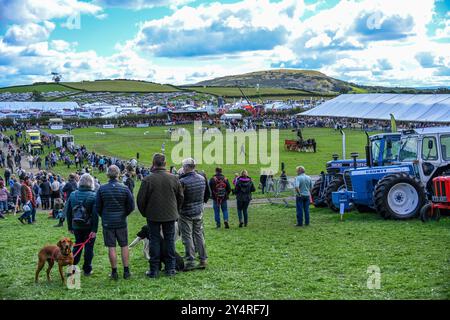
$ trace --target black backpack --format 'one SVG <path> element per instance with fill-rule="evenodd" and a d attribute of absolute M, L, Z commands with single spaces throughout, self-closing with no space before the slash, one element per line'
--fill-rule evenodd
<path fill-rule="evenodd" d="M 85 203 L 86 199 L 83 201 L 79 201 L 78 198 L 78 191 L 75 191 L 74 195 L 75 195 L 76 204 L 72 209 L 73 219 L 72 217 L 72 222 L 74 225 L 83 226 L 89 226 L 91 223 L 91 212 L 85 207 Z"/>

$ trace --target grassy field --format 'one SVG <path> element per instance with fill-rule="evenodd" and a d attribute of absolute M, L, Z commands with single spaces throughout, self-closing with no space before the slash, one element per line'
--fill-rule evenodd
<path fill-rule="evenodd" d="M 136 157 L 136 153 L 140 152 L 140 162 L 150 166 L 152 154 L 160 152 L 162 143 L 166 144 L 166 153 L 169 157 L 168 164 L 172 166 L 171 152 L 176 142 L 172 142 L 166 132 L 167 127 L 152 127 L 146 128 L 101 129 L 99 128 L 75 129 L 71 132 L 75 137 L 75 144 L 85 144 L 89 150 L 94 150 L 100 154 L 128 159 Z M 281 161 L 285 162 L 288 176 L 295 175 L 295 166 L 304 165 L 309 174 L 318 174 L 325 169 L 325 163 L 330 160 L 333 153 L 342 154 L 342 135 L 333 129 L 323 128 L 308 128 L 303 130 L 303 138 L 315 138 L 317 142 L 317 153 L 293 152 L 284 150 L 284 139 L 296 139 L 296 133 L 289 130 L 280 130 L 279 139 L 279 157 L 280 161 L 279 168 L 281 168 Z M 365 134 L 360 131 L 347 130 L 347 157 L 352 152 L 359 152 L 361 157 L 364 158 Z M 261 164 L 233 164 L 231 165 L 221 165 L 226 175 L 231 176 L 243 169 L 247 169 L 252 177 L 259 177 Z M 216 164 L 200 164 L 199 169 L 203 170 L 209 175 L 213 174 Z M 234 152 L 236 157 L 240 152 L 240 146 L 236 146 Z M 193 125 L 185 126 L 192 134 Z M 54 133 L 63 133 L 63 131 L 48 131 Z M 104 132 L 104 135 L 95 134 L 95 132 Z M 246 145 L 246 150 L 249 150 L 248 139 Z M 179 168 L 181 164 L 175 163 L 174 165 Z M 269 157 L 271 154 L 271 148 L 269 144 Z M 210 143 L 204 142 L 203 147 Z M 225 143 L 224 154 L 227 152 Z"/>
<path fill-rule="evenodd" d="M 237 228 L 237 216 L 235 208 L 230 210 L 231 229 L 215 229 L 212 210 L 207 208 L 205 215 L 205 234 L 210 266 L 206 270 L 182 273 L 173 278 L 147 279 L 144 274 L 149 265 L 144 259 L 140 245 L 130 251 L 130 266 L 133 273 L 132 279 L 115 282 L 108 279 L 109 265 L 106 249 L 103 245 L 101 230 L 95 246 L 94 273 L 90 278 L 81 277 L 81 290 L 69 290 L 62 286 L 56 268 L 52 272 L 53 282 L 47 283 L 45 279 L 45 270 L 41 273 L 40 284 L 34 284 L 34 273 L 37 261 L 37 253 L 43 245 L 56 243 L 60 237 L 68 235 L 66 228 L 52 228 L 55 221 L 47 219 L 46 214 L 39 212 L 36 225 L 21 225 L 14 216 L 0 222 L 0 299 L 149 299 L 318 299 L 450 299 L 450 218 L 445 218 L 437 223 L 424 224 L 418 220 L 408 221 L 386 221 L 373 214 L 348 213 L 343 222 L 339 222 L 339 216 L 324 209 L 311 209 L 311 226 L 304 228 L 295 228 L 295 209 L 267 205 L 250 208 L 249 228 Z M 381 273 L 381 289 L 367 289 L 368 266 L 379 266 Z M 129 217 L 129 237 L 132 238 L 146 221 L 137 212 Z M 177 243 L 177 252 L 184 252 L 181 243 Z"/>
<path fill-rule="evenodd" d="M 32 85 L 16 86 L 10 87 L 0 88 L 0 93 L 4 92 L 17 93 L 32 92 L 35 90 L 41 92 L 67 91 L 72 91 L 76 92 L 77 90 L 53 83 L 48 83 L 46 84 L 38 84 Z"/>
<path fill-rule="evenodd" d="M 154 83 L 141 81 L 123 80 L 106 80 L 102 81 L 100 80 L 98 81 L 68 82 L 64 82 L 63 84 L 76 90 L 91 91 L 98 91 L 121 92 L 175 92 L 180 91 L 172 86 Z"/>
<path fill-rule="evenodd" d="M 241 88 L 245 95 L 250 96 L 256 96 L 263 95 L 261 96 L 274 95 L 306 95 L 311 94 L 304 91 L 292 89 L 274 88 L 260 88 L 258 92 L 255 88 L 251 88 L 245 87 Z M 240 91 L 237 87 L 216 87 L 213 86 L 209 87 L 182 87 L 185 89 L 198 92 L 228 97 L 242 97 L 242 93 Z"/>

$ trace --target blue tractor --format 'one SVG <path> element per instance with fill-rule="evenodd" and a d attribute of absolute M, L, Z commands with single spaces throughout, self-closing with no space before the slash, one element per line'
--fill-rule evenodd
<path fill-rule="evenodd" d="M 316 207 L 328 207 L 334 211 L 339 211 L 340 207 L 334 204 L 332 198 L 333 192 L 341 191 L 345 191 L 344 173 L 346 170 L 370 166 L 382 166 L 395 159 L 393 155 L 397 152 L 401 133 L 386 133 L 369 136 L 366 131 L 367 141 L 366 152 L 367 154 L 369 149 L 374 156 L 366 159 L 357 159 L 358 154 L 352 153 L 352 159 L 339 160 L 337 154 L 332 155 L 333 160 L 327 162 L 326 167 L 326 173 L 322 171 L 319 178 L 315 183 L 311 191 L 313 202 Z M 343 155 L 345 159 L 345 135 L 342 130 L 343 140 Z M 353 204 L 349 204 L 345 210 L 352 210 Z"/>
<path fill-rule="evenodd" d="M 433 195 L 432 184 L 432 179 L 438 176 L 449 175 L 450 171 L 450 126 L 442 128 L 428 128 L 404 131 L 401 135 L 398 150 L 392 153 L 394 156 L 391 161 L 386 162 L 377 167 L 372 160 L 381 153 L 381 149 L 373 146 L 370 150 L 365 149 L 369 159 L 367 167 L 349 169 L 344 172 L 345 189 L 332 194 L 333 205 L 341 210 L 347 210 L 352 204 L 360 211 L 367 211 L 374 210 L 384 218 L 405 219 L 416 217 L 426 202 Z"/>

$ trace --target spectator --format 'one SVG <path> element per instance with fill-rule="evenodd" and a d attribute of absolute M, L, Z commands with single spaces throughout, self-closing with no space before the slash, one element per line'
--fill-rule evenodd
<path fill-rule="evenodd" d="M 135 185 L 134 181 L 131 177 L 130 173 L 128 171 L 125 176 L 126 177 L 125 184 L 128 188 L 133 195 L 133 193 Z"/>
<path fill-rule="evenodd" d="M 263 195 L 265 192 L 265 190 L 267 183 L 268 176 L 267 176 L 266 172 L 263 172 L 260 177 L 260 182 L 262 193 Z"/>
<path fill-rule="evenodd" d="M 143 179 L 137 198 L 137 203 L 140 213 L 146 218 L 150 232 L 150 270 L 146 273 L 150 278 L 154 278 L 158 277 L 161 258 L 161 241 L 165 242 L 164 244 L 167 249 L 167 263 L 165 266 L 166 275 L 171 276 L 176 275 L 175 236 L 175 222 L 178 218 L 178 210 L 181 206 L 183 202 L 183 193 L 181 185 L 177 177 L 167 172 L 165 168 L 166 164 L 165 155 L 158 153 L 153 156 L 153 166 L 152 173 Z M 161 230 L 162 228 L 163 240 L 161 238 Z"/>
<path fill-rule="evenodd" d="M 27 220 L 29 224 L 35 224 L 36 204 L 35 199 L 33 193 L 31 189 L 31 182 L 28 176 L 24 176 L 21 188 L 21 198 L 22 206 L 24 207 L 26 206 L 29 210 L 24 209 L 24 213 L 18 218 L 21 223 L 24 224 L 23 220 L 27 219 Z"/>
<path fill-rule="evenodd" d="M 235 191 L 236 195 L 238 216 L 239 218 L 239 226 L 240 228 L 244 225 L 246 228 L 248 224 L 248 207 L 252 197 L 251 193 L 256 191 L 252 179 L 248 176 L 248 172 L 245 170 L 243 170 L 239 178 L 237 178 Z"/>
<path fill-rule="evenodd" d="M 18 182 L 16 177 L 14 175 L 12 179 L 13 180 L 13 184 L 11 187 L 11 193 L 12 201 L 14 202 L 15 206 L 15 213 L 18 211 L 19 207 L 20 198 L 21 192 L 21 184 Z"/>
<path fill-rule="evenodd" d="M 203 222 L 203 205 L 209 200 L 209 189 L 207 181 L 205 177 L 195 172 L 195 161 L 191 157 L 182 161 L 184 174 L 180 176 L 180 180 L 183 190 L 184 200 L 180 212 L 180 217 L 179 221 L 182 239 L 185 249 L 187 262 L 185 264 L 185 270 L 191 270 L 195 268 L 204 269 L 207 265 L 207 254 L 205 244 Z M 195 256 L 195 252 L 199 252 L 199 258 L 200 262 L 198 266 L 194 265 Z"/>
<path fill-rule="evenodd" d="M 134 200 L 132 195 L 127 187 L 118 181 L 120 171 L 117 166 L 111 165 L 106 172 L 109 179 L 108 183 L 101 186 L 97 192 L 96 201 L 96 209 L 98 214 L 102 219 L 104 242 L 109 251 L 109 257 L 112 270 L 110 277 L 114 280 L 118 280 L 117 266 L 116 241 L 121 248 L 122 262 L 124 267 L 124 271 L 123 275 L 124 279 L 130 278 L 131 274 L 129 268 L 128 234 L 127 223 L 127 217 L 134 209 Z"/>
<path fill-rule="evenodd" d="M 312 181 L 310 177 L 305 174 L 305 168 L 302 166 L 298 166 L 296 169 L 298 175 L 295 180 L 296 200 L 296 204 L 297 222 L 296 226 L 303 227 L 303 211 L 305 216 L 305 225 L 308 226 L 310 221 L 309 220 L 309 212 L 310 198 L 311 196 L 310 191 L 312 188 Z"/>
<path fill-rule="evenodd" d="M 6 187 L 5 186 L 5 182 L 2 180 L 0 180 L 0 218 L 4 219 L 4 214 L 6 214 L 8 210 L 8 199 L 9 193 Z"/>
<path fill-rule="evenodd" d="M 285 170 L 283 170 L 280 176 L 280 192 L 284 192 L 286 190 L 288 183 L 288 179 Z"/>
<path fill-rule="evenodd" d="M 72 173 L 69 175 L 69 179 L 62 189 L 62 192 L 66 201 L 68 200 L 72 192 L 76 191 L 78 188 L 76 180 L 76 175 Z"/>
<path fill-rule="evenodd" d="M 227 229 L 229 228 L 228 217 L 228 213 L 227 202 L 231 189 L 230 184 L 226 177 L 222 173 L 222 168 L 217 167 L 215 171 L 217 173 L 210 179 L 209 184 L 212 194 L 214 214 L 215 214 L 216 228 L 220 228 L 221 224 L 220 215 L 220 210 L 222 210 L 225 228 Z"/>
<path fill-rule="evenodd" d="M 41 184 L 40 185 L 40 193 L 42 205 L 42 209 L 45 210 L 49 210 L 50 208 L 50 201 L 49 201 L 51 194 L 51 188 L 50 184 L 45 176 L 44 176 Z"/>
<path fill-rule="evenodd" d="M 94 247 L 98 225 L 98 215 L 95 207 L 96 197 L 94 190 L 94 179 L 88 173 L 81 176 L 78 190 L 71 193 L 65 207 L 65 215 L 67 218 L 68 229 L 75 237 L 75 243 L 79 245 L 89 239 L 84 248 L 84 260 L 83 269 L 84 275 L 88 276 L 92 274 L 92 262 L 94 255 Z M 79 263 L 83 249 L 82 249 L 74 259 L 74 266 Z M 83 207 L 85 211 L 85 217 L 80 211 Z M 74 247 L 74 255 L 79 249 L 79 247 Z"/>
<path fill-rule="evenodd" d="M 60 182 L 56 179 L 55 178 L 51 184 L 51 209 L 54 209 L 54 203 L 55 199 L 61 198 L 60 193 Z"/>

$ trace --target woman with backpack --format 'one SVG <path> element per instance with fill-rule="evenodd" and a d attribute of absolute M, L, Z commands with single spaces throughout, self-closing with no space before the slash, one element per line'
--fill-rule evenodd
<path fill-rule="evenodd" d="M 216 228 L 220 228 L 221 224 L 220 210 L 222 210 L 225 228 L 229 230 L 228 217 L 228 213 L 227 202 L 229 195 L 231 192 L 231 188 L 230 184 L 228 180 L 222 173 L 222 168 L 218 167 L 215 171 L 217 173 L 210 179 L 209 184 L 211 190 L 213 202 L 213 206 L 215 217 L 216 224 Z"/>
<path fill-rule="evenodd" d="M 88 276 L 92 274 L 92 261 L 94 254 L 94 246 L 98 225 L 98 215 L 95 206 L 96 194 L 94 190 L 95 186 L 93 177 L 88 174 L 84 174 L 80 177 L 78 190 L 71 193 L 65 206 L 65 215 L 67 219 L 68 228 L 69 232 L 74 234 L 76 244 L 81 244 L 90 239 L 86 244 L 84 248 L 84 262 L 83 267 L 84 275 Z M 82 249 L 74 259 L 74 266 L 79 263 L 83 249 Z M 79 246 L 74 246 L 74 253 L 79 250 Z"/>
<path fill-rule="evenodd" d="M 242 228 L 243 224 L 246 228 L 248 224 L 248 207 L 252 197 L 251 193 L 256 191 L 252 179 L 248 176 L 248 172 L 244 169 L 238 179 L 237 177 L 235 191 L 237 203 L 237 208 L 239 220 L 239 227 Z"/>

